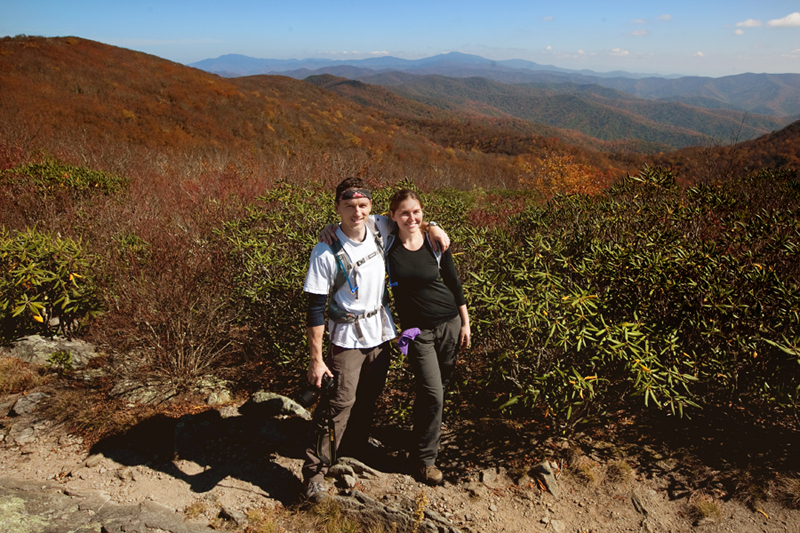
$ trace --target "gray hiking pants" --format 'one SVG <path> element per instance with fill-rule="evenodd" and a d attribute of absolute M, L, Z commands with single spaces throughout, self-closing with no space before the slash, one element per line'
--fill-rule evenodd
<path fill-rule="evenodd" d="M 444 393 L 455 368 L 459 350 L 459 339 L 461 328 L 461 317 L 458 316 L 431 329 L 425 329 L 409 344 L 408 359 L 416 379 L 416 394 L 413 407 L 413 447 L 412 454 L 416 454 L 416 460 L 425 465 L 435 464 L 439 448 L 444 401 Z"/>

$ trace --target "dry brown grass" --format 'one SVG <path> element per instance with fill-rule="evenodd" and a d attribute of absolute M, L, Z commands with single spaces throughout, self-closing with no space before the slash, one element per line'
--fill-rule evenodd
<path fill-rule="evenodd" d="M 719 523 L 722 519 L 722 509 L 719 501 L 715 498 L 701 491 L 698 491 L 691 495 L 688 502 L 689 508 L 689 515 L 694 519 L 696 524 L 708 523 L 709 522 Z"/>
<path fill-rule="evenodd" d="M 0 394 L 5 394 L 25 392 L 45 384 L 51 380 L 52 376 L 48 375 L 43 369 L 35 367 L 16 358 L 2 357 L 0 360 Z"/>
<path fill-rule="evenodd" d="M 800 509 L 800 478 L 794 476 L 782 475 L 778 477 L 776 484 L 776 492 L 779 499 L 784 505 L 792 509 Z"/>
<path fill-rule="evenodd" d="M 583 456 L 576 461 L 572 467 L 564 471 L 574 478 L 580 483 L 595 486 L 599 485 L 604 479 L 603 467 L 601 465 L 587 457 Z"/>
<path fill-rule="evenodd" d="M 606 466 L 605 476 L 607 481 L 617 484 L 627 484 L 635 478 L 635 472 L 631 466 L 623 459 L 617 459 L 608 463 Z"/>

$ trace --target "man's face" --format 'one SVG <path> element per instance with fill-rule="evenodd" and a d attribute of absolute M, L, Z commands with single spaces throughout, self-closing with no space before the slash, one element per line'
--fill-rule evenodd
<path fill-rule="evenodd" d="M 355 199 L 341 200 L 336 203 L 336 213 L 340 216 L 343 229 L 347 235 L 349 232 L 361 234 L 365 226 L 371 211 L 371 200 L 367 198 L 353 198 Z"/>

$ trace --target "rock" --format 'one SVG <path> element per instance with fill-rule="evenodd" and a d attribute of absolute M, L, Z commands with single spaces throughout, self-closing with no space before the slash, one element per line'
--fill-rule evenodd
<path fill-rule="evenodd" d="M 133 468 L 125 466 L 116 471 L 117 477 L 122 481 L 133 481 Z"/>
<path fill-rule="evenodd" d="M 94 346 L 81 340 L 69 340 L 57 337 L 45 338 L 39 335 L 33 335 L 16 340 L 10 348 L 0 348 L 0 355 L 14 357 L 28 363 L 45 366 L 53 353 L 59 351 L 68 351 L 71 355 L 70 363 L 73 369 L 80 369 L 85 367 L 90 359 L 98 356 Z"/>
<path fill-rule="evenodd" d="M 328 469 L 328 475 L 335 477 L 341 480 L 345 487 L 350 489 L 354 488 L 357 482 L 356 474 L 353 468 L 349 465 L 339 462 L 336 463 Z"/>
<path fill-rule="evenodd" d="M 30 444 L 36 441 L 37 437 L 34 428 L 30 426 L 26 427 L 20 427 L 17 423 L 9 433 L 10 440 L 19 446 Z"/>
<path fill-rule="evenodd" d="M 480 472 L 479 477 L 480 481 L 485 485 L 491 488 L 504 488 L 510 484 L 511 480 L 507 477 L 505 469 L 501 468 L 492 468 L 490 469 L 486 469 Z"/>
<path fill-rule="evenodd" d="M 267 392 L 262 390 L 255 393 L 251 399 L 238 410 L 243 414 L 251 413 L 257 415 L 268 417 L 289 416 L 295 416 L 308 420 L 312 419 L 310 413 L 296 402 L 282 395 Z"/>
<path fill-rule="evenodd" d="M 413 508 L 401 509 L 396 507 L 384 505 L 359 491 L 350 491 L 333 497 L 344 513 L 358 516 L 359 520 L 369 529 L 371 525 L 375 529 L 406 531 L 414 530 L 420 533 L 426 532 L 437 533 L 459 533 L 458 529 L 454 528 L 447 520 L 437 513 L 426 509 L 424 519 L 418 523 Z"/>
<path fill-rule="evenodd" d="M 248 522 L 247 518 L 244 512 L 226 505 L 222 505 L 220 509 L 219 516 L 221 518 L 233 522 L 240 527 L 244 527 Z"/>
<path fill-rule="evenodd" d="M 362 462 L 350 457 L 342 457 L 338 459 L 337 464 L 345 465 L 350 468 L 352 472 L 358 475 L 373 478 L 377 478 L 382 476 L 382 473 L 368 466 Z"/>
<path fill-rule="evenodd" d="M 346 464 L 340 463 L 342 462 L 338 462 L 330 467 L 328 471 L 328 475 L 335 477 L 340 477 L 345 475 L 356 476 L 353 468 Z"/>
<path fill-rule="evenodd" d="M 631 500 L 636 511 L 645 516 L 650 515 L 649 506 L 649 502 L 657 496 L 656 492 L 651 490 L 635 490 L 631 495 Z"/>
<path fill-rule="evenodd" d="M 565 532 L 567 528 L 565 523 L 561 521 L 554 519 L 550 521 L 549 526 L 555 533 L 561 533 Z"/>
<path fill-rule="evenodd" d="M 560 493 L 555 475 L 556 470 L 549 460 L 545 460 L 534 467 L 533 474 L 543 483 L 546 488 L 554 497 L 558 498 Z"/>
<path fill-rule="evenodd" d="M 99 454 L 94 454 L 88 457 L 84 463 L 87 468 L 93 468 L 99 465 L 103 461 L 104 457 L 103 455 L 98 453 Z"/>
<path fill-rule="evenodd" d="M 230 403 L 232 399 L 230 392 L 226 390 L 222 390 L 217 392 L 212 392 L 208 397 L 206 401 L 207 404 L 214 407 L 224 405 Z"/>
<path fill-rule="evenodd" d="M 12 408 L 10 415 L 19 416 L 30 414 L 35 411 L 41 401 L 48 397 L 48 395 L 42 392 L 35 392 L 28 395 L 22 396 L 18 399 Z"/>
<path fill-rule="evenodd" d="M 485 485 L 481 483 L 469 482 L 464 488 L 467 493 L 472 497 L 478 498 L 482 498 L 487 496 L 489 491 Z"/>
<path fill-rule="evenodd" d="M 224 419 L 237 417 L 241 415 L 236 405 L 225 405 L 218 409 L 220 416 Z"/>
<path fill-rule="evenodd" d="M 147 405 L 163 402 L 175 396 L 178 393 L 172 383 L 163 380 L 141 381 L 130 379 L 123 379 L 116 383 L 110 392 L 112 396 L 118 397 L 132 406 L 139 405 Z"/>
<path fill-rule="evenodd" d="M 16 402 L 16 398 L 9 399 L 11 400 L 6 399 L 5 401 L 0 401 L 0 418 L 4 418 L 7 416 L 11 415 L 11 410 Z"/>

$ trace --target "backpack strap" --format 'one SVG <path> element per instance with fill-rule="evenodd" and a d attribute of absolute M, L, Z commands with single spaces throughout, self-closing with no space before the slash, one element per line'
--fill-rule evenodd
<path fill-rule="evenodd" d="M 373 217 L 368 217 L 366 226 L 368 231 L 372 233 L 376 246 L 376 251 L 354 263 L 351 262 L 349 257 L 343 248 L 342 244 L 338 239 L 333 241 L 330 245 L 332 251 L 336 259 L 337 268 L 333 283 L 329 295 L 330 299 L 346 282 L 352 294 L 358 298 L 357 293 L 358 289 L 356 276 L 359 267 L 371 259 L 379 255 L 384 256 L 384 245 L 382 236 L 378 230 L 377 225 Z M 351 270 L 353 274 L 353 280 L 350 276 Z"/>
<path fill-rule="evenodd" d="M 392 252 L 399 241 L 397 237 L 397 228 L 387 238 L 385 258 L 385 262 L 387 274 L 388 287 L 395 287 L 399 284 L 397 282 L 392 280 L 389 262 L 389 256 Z"/>
<path fill-rule="evenodd" d="M 441 273 L 441 264 L 442 252 L 434 247 L 431 241 L 428 233 L 425 233 L 425 238 L 429 246 L 429 248 L 433 254 L 437 262 L 437 266 L 438 266 Z"/>

